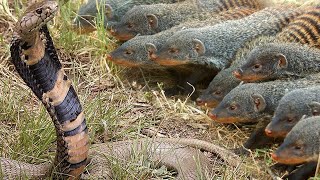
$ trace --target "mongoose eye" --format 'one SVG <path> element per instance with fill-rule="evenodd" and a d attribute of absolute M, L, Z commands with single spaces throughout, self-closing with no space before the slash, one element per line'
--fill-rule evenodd
<path fill-rule="evenodd" d="M 238 107 L 234 105 L 230 105 L 228 109 L 232 111 L 236 110 L 237 108 Z"/>
<path fill-rule="evenodd" d="M 253 66 L 253 70 L 256 71 L 260 70 L 262 66 L 260 64 L 256 64 Z"/>
<path fill-rule="evenodd" d="M 42 14 L 42 9 L 40 8 L 38 9 L 36 9 L 36 13 L 38 14 Z"/>
<path fill-rule="evenodd" d="M 294 148 L 296 150 L 301 150 L 302 148 L 303 147 L 299 145 L 295 145 Z"/>
<path fill-rule="evenodd" d="M 127 55 L 132 55 L 134 53 L 132 51 L 128 50 L 127 49 L 124 53 Z"/>
<path fill-rule="evenodd" d="M 287 122 L 293 122 L 294 119 L 292 118 L 287 118 Z"/>
<path fill-rule="evenodd" d="M 174 53 L 178 53 L 178 50 L 174 48 L 170 48 L 169 51 L 169 53 L 174 54 Z"/>
<path fill-rule="evenodd" d="M 132 29 L 133 27 L 133 26 L 130 22 L 128 25 L 127 23 L 127 28 Z"/>
<path fill-rule="evenodd" d="M 222 92 L 218 90 L 213 93 L 215 95 L 221 95 Z"/>

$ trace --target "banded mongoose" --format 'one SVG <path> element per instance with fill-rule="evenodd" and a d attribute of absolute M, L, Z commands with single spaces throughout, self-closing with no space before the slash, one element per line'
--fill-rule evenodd
<path fill-rule="evenodd" d="M 223 123 L 250 122 L 258 122 L 262 119 L 264 119 L 263 121 L 269 123 L 271 119 L 273 114 L 276 109 L 281 98 L 287 93 L 296 89 L 320 85 L 320 73 L 306 77 L 306 78 L 295 80 L 279 80 L 261 83 L 251 83 L 245 84 L 238 86 L 232 90 L 226 95 L 218 106 L 209 113 L 209 117 L 210 117 L 215 121 Z M 266 126 L 260 126 L 256 131 L 260 132 L 264 132 L 265 128 L 268 124 L 262 123 Z M 255 139 L 261 139 L 261 137 L 257 137 L 251 136 L 247 142 L 251 142 Z M 245 147 L 250 148 L 256 144 L 248 144 L 246 142 Z M 265 135 L 264 133 L 261 135 Z"/>
<path fill-rule="evenodd" d="M 257 11 L 256 9 L 248 8 L 238 8 L 223 12 L 211 17 L 204 21 L 194 21 L 186 22 L 172 28 L 153 35 L 137 36 L 124 43 L 119 47 L 110 53 L 109 60 L 113 61 L 114 63 L 126 66 L 138 66 L 142 68 L 161 68 L 151 60 L 155 56 L 155 52 L 162 47 L 163 44 L 175 33 L 181 30 L 188 28 L 197 27 L 201 27 L 216 24 L 226 20 L 234 19 L 238 19 L 249 15 Z"/>
<path fill-rule="evenodd" d="M 128 40 L 138 35 L 152 35 L 170 28 L 185 22 L 192 20 L 206 20 L 210 15 L 214 15 L 217 13 L 234 8 L 241 7 L 260 9 L 260 4 L 256 2 L 260 1 L 262 0 L 251 0 L 247 1 L 237 0 L 191 0 L 180 3 L 170 4 L 142 5 L 136 6 L 130 10 L 122 17 L 120 22 L 113 25 L 110 32 L 114 36 L 118 39 L 124 41 Z"/>
<path fill-rule="evenodd" d="M 297 164 L 306 163 L 306 164 L 288 176 L 288 179 L 308 179 L 308 177 L 314 176 L 316 169 L 320 151 L 320 116 L 316 116 L 307 118 L 300 121 L 296 124 L 288 134 L 284 140 L 284 141 L 280 146 L 275 152 L 270 155 L 276 161 L 283 164 Z"/>
<path fill-rule="evenodd" d="M 74 28 L 81 28 L 81 32 L 91 32 L 95 30 L 95 20 L 100 13 L 103 17 L 104 25 L 106 27 L 108 23 L 112 24 L 119 21 L 124 14 L 133 7 L 137 5 L 147 4 L 168 3 L 174 3 L 179 2 L 184 0 L 89 0 L 84 4 L 82 4 L 77 13 L 77 15 L 73 22 Z"/>
<path fill-rule="evenodd" d="M 270 68 L 277 69 L 276 66 L 271 67 L 269 66 L 263 66 L 259 70 L 260 66 L 258 64 L 260 58 L 255 58 L 263 55 L 264 59 L 264 63 L 269 64 L 275 60 L 275 56 L 279 55 L 275 52 L 281 51 L 275 50 L 279 47 L 275 47 L 271 49 L 267 48 L 268 47 L 267 43 L 256 44 L 256 49 L 251 52 L 248 59 L 251 62 L 243 66 L 247 60 L 247 57 L 239 59 L 237 57 L 235 60 L 236 63 L 233 63 L 230 68 L 226 69 L 221 72 L 213 79 L 208 88 L 199 98 L 197 101 L 199 105 L 209 104 L 211 107 L 215 107 L 229 91 L 238 85 L 242 81 L 250 81 L 244 77 L 253 76 L 248 74 L 255 74 L 255 76 L 250 78 L 257 77 L 257 73 L 252 71 L 257 71 L 261 72 L 265 68 Z M 320 20 L 315 18 L 319 17 L 316 13 L 319 9 L 311 7 L 304 7 L 307 11 L 290 22 L 281 32 L 277 34 L 275 38 L 271 39 L 269 43 L 286 41 L 287 43 L 294 40 L 286 38 L 286 35 L 291 33 L 296 34 L 295 31 L 309 32 L 310 24 L 314 24 L 312 30 L 317 26 L 313 23 Z M 311 37 L 307 36 L 302 38 L 300 37 L 293 39 L 297 42 L 303 43 L 310 42 L 304 39 L 308 38 L 314 41 L 317 36 L 313 36 Z M 310 53 L 310 59 L 315 60 L 316 53 Z M 288 46 L 286 51 L 295 53 L 295 50 L 291 49 Z M 305 53 L 299 50 L 300 58 Z M 266 77 L 268 73 L 273 73 L 268 70 L 268 72 L 264 72 Z M 314 66 L 314 72 L 318 72 L 317 68 Z M 229 77 L 232 72 L 235 77 Z M 310 65 L 316 65 L 317 62 L 309 64 Z M 290 54 L 293 58 L 295 54 Z M 305 70 L 308 68 L 302 68 L 301 70 Z M 294 59 L 300 60 L 299 57 Z M 309 55 L 306 55 L 304 57 L 309 57 Z M 302 57 L 301 61 L 305 61 Z M 289 71 L 286 75 L 290 75 Z M 310 51 L 306 51 L 305 55 L 306 54 Z M 228 79 L 225 82 L 224 78 Z M 304 63 L 302 62 L 299 64 L 301 65 Z M 300 70 L 298 67 L 296 71 Z M 304 19 L 303 23 L 300 22 Z M 312 33 L 316 35 L 316 32 Z M 272 52 L 267 53 L 266 52 L 270 51 Z M 284 71 L 287 69 L 283 69 Z M 273 47 L 272 45 L 269 46 Z"/>
<path fill-rule="evenodd" d="M 178 73 L 179 80 L 177 79 L 178 84 L 176 89 L 171 88 L 171 90 L 165 89 L 165 94 L 169 96 L 174 95 L 180 93 L 187 94 L 192 92 L 193 88 L 189 84 L 194 86 L 201 82 L 206 82 L 211 80 L 216 73 L 215 69 L 212 69 L 208 66 L 201 65 L 196 67 L 194 64 L 186 65 L 180 65 L 180 67 L 166 67 L 159 65 L 152 60 L 154 57 L 157 49 L 161 48 L 164 43 L 168 39 L 176 32 L 183 29 L 190 27 L 199 27 L 203 26 L 216 24 L 223 21 L 230 19 L 238 19 L 253 13 L 257 11 L 256 9 L 242 8 L 238 8 L 223 12 L 205 21 L 194 21 L 183 23 L 168 30 L 158 33 L 154 35 L 144 36 L 138 36 L 124 43 L 110 54 L 108 57 L 109 60 L 115 63 L 123 66 L 132 67 L 137 67 L 145 69 L 164 69 L 162 68 L 170 69 L 170 72 L 175 74 L 176 77 Z M 193 94 L 191 99 L 194 99 L 199 95 Z M 191 73 L 180 73 L 186 70 L 186 67 L 187 66 L 187 70 Z M 213 73 L 206 73 L 211 72 Z"/>
<path fill-rule="evenodd" d="M 303 117 L 303 118 L 320 115 L 320 86 L 313 86 L 315 87 L 304 88 L 295 90 L 288 93 L 283 97 L 282 97 L 276 110 L 271 121 L 266 128 L 265 131 L 268 136 L 275 137 L 285 137 L 295 124 Z"/>
<path fill-rule="evenodd" d="M 242 19 L 224 22 L 213 26 L 198 28 L 194 28 L 177 32 L 170 38 L 156 54 L 156 62 L 162 65 L 181 64 L 204 64 L 215 68 L 219 70 L 229 67 L 235 56 L 238 50 L 244 46 L 249 41 L 260 36 L 267 35 L 274 35 L 280 31 L 282 27 L 301 12 L 302 10 L 285 7 L 273 7 L 271 8 L 266 8 Z"/>
<path fill-rule="evenodd" d="M 196 101 L 198 106 L 205 106 L 209 108 L 213 108 L 217 106 L 222 100 L 224 96 L 230 92 L 230 91 L 241 83 L 241 81 L 233 76 L 232 73 L 239 65 L 244 63 L 247 57 L 248 53 L 250 53 L 253 48 L 259 45 L 264 44 L 271 42 L 273 42 L 273 40 L 275 36 L 262 36 L 248 42 L 243 48 L 239 49 L 236 55 L 234 60 L 229 68 L 221 70 L 213 79 L 208 86 L 197 99 Z"/>
<path fill-rule="evenodd" d="M 316 48 L 311 47 L 307 45 L 303 45 L 295 43 L 272 43 L 256 47 L 250 54 L 247 59 L 245 63 L 234 73 L 237 78 L 246 82 L 265 81 L 290 77 L 296 78 L 300 78 L 315 73 L 320 72 L 320 50 Z"/>
<path fill-rule="evenodd" d="M 248 57 L 247 62 L 234 72 L 234 75 L 241 80 L 248 82 L 253 82 L 263 80 L 268 80 L 291 76 L 298 76 L 302 77 L 308 74 L 320 71 L 319 60 L 315 57 L 319 56 L 319 50 L 308 49 L 307 47 L 299 47 L 299 44 L 305 44 L 311 47 L 320 47 L 320 42 L 319 38 L 320 34 L 320 7 L 312 8 L 298 17 L 293 21 L 280 33 L 277 36 L 274 43 L 262 46 L 263 47 L 256 47 Z M 289 42 L 294 42 L 294 43 L 287 43 Z M 298 43 L 297 45 L 293 44 Z"/>

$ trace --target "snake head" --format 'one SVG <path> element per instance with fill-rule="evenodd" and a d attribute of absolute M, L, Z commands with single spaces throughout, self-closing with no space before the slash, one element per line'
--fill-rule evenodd
<path fill-rule="evenodd" d="M 49 21 L 52 20 L 58 10 L 58 6 L 57 2 L 53 1 L 42 1 L 44 2 L 35 3 L 28 7 L 26 11 L 18 21 L 16 25 L 16 32 L 20 33 L 22 35 L 26 34 L 31 33 L 38 30 Z"/>

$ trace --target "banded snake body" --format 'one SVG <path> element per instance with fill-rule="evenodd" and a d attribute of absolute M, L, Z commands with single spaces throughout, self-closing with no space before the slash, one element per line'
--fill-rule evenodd
<path fill-rule="evenodd" d="M 214 153 L 230 165 L 237 167 L 240 163 L 239 157 L 221 147 L 215 145 L 207 142 L 195 139 L 161 138 L 147 138 L 135 140 L 92 145 L 89 152 L 89 143 L 88 130 L 83 110 L 78 97 L 70 81 L 64 72 L 46 24 L 52 19 L 58 10 L 58 4 L 54 1 L 44 1 L 30 6 L 16 24 L 10 49 L 13 64 L 21 77 L 45 106 L 55 126 L 57 137 L 57 147 L 55 159 L 52 165 L 46 164 L 41 164 L 37 165 L 20 162 L 0 157 L 0 168 L 4 179 L 14 179 L 21 178 L 22 174 L 32 179 L 38 179 L 51 176 L 57 179 L 77 179 L 81 178 L 88 179 L 112 179 L 113 175 L 112 169 L 109 161 L 108 156 L 118 159 L 124 163 L 129 160 L 132 155 L 137 152 L 142 153 L 157 165 L 164 165 L 170 168 L 174 169 L 178 172 L 177 179 L 196 179 L 199 174 L 199 164 L 201 173 L 209 172 L 212 166 L 207 157 L 197 149 L 200 149 Z M 88 174 L 83 174 L 84 168 L 91 163 L 91 169 Z"/>

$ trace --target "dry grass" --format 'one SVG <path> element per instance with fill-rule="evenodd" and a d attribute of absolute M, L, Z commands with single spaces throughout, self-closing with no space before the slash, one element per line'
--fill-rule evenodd
<path fill-rule="evenodd" d="M 173 137 L 195 138 L 205 140 L 229 148 L 239 147 L 248 137 L 250 130 L 246 127 L 238 128 L 234 125 L 226 126 L 212 123 L 204 111 L 200 109 L 186 97 L 174 99 L 166 98 L 159 87 L 152 81 L 153 77 L 139 70 L 127 70 L 106 61 L 106 54 L 117 46 L 116 41 L 106 33 L 104 29 L 98 25 L 98 31 L 88 35 L 79 35 L 72 31 L 71 22 L 81 1 L 72 1 L 63 5 L 59 14 L 50 25 L 51 33 L 68 76 L 72 79 L 75 88 L 84 107 L 90 132 L 91 143 L 99 143 L 138 138 L 153 135 Z M 12 30 L 16 17 L 20 14 L 19 5 L 27 3 L 19 1 L 10 4 L 5 0 L 0 0 L 0 102 L 0 156 L 32 163 L 38 163 L 52 160 L 54 156 L 55 142 L 55 133 L 49 117 L 45 110 L 33 94 L 24 84 L 15 71 L 10 61 L 9 47 Z M 264 167 L 272 163 L 267 148 L 254 151 L 250 157 L 244 157 L 244 164 L 247 168 L 240 170 L 226 166 L 219 166 L 217 170 L 221 179 L 265 179 L 269 178 Z M 143 174 L 131 179 L 169 178 L 171 173 L 163 173 L 161 168 L 157 170 L 153 170 L 146 166 L 150 173 L 147 177 Z M 123 175 L 119 177 L 129 177 Z M 162 172 L 157 174 L 153 172 Z"/>

